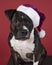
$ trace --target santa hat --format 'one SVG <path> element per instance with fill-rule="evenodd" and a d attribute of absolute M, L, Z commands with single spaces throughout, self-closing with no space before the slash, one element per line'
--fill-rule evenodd
<path fill-rule="evenodd" d="M 42 28 L 41 30 L 41 27 L 45 18 L 44 14 L 40 12 L 35 8 L 31 5 L 27 4 L 23 5 L 20 5 L 17 9 L 17 11 L 23 12 L 25 14 L 31 19 L 34 25 L 35 26 L 33 27 L 38 29 L 38 33 L 40 37 L 41 38 L 45 37 L 45 32 Z"/>

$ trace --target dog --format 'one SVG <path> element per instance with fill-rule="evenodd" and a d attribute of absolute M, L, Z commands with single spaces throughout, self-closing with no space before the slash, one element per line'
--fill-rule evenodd
<path fill-rule="evenodd" d="M 47 52 L 46 51 L 40 40 L 40 38 L 36 29 L 37 28 L 34 28 L 32 20 L 25 14 L 24 13 L 20 11 L 16 11 L 16 9 L 9 9 L 5 11 L 6 16 L 9 18 L 10 22 L 10 32 L 8 37 L 8 41 L 10 49 L 13 62 L 14 65 L 22 65 L 26 62 L 32 62 L 33 65 L 38 65 L 42 64 L 43 61 L 46 57 Z"/>

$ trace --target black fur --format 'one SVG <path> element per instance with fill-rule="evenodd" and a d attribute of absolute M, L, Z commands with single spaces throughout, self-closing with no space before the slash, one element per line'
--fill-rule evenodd
<path fill-rule="evenodd" d="M 12 20 L 12 18 L 14 14 L 16 11 L 15 9 L 9 9 L 5 11 L 6 16 L 10 19 L 8 20 Z"/>
<path fill-rule="evenodd" d="M 34 39 L 35 47 L 34 51 L 35 57 L 35 62 L 39 60 L 39 64 L 41 64 L 46 57 L 47 52 L 46 51 L 40 40 L 38 33 L 35 28 L 34 33 L 34 37 L 35 41 Z"/>

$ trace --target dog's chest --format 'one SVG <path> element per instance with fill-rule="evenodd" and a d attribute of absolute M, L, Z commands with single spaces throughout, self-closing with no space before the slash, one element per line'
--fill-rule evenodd
<path fill-rule="evenodd" d="M 33 53 L 33 51 L 35 46 L 32 41 L 32 40 L 20 41 L 16 40 L 13 38 L 10 40 L 11 44 L 11 45 L 15 51 L 19 53 L 23 59 L 27 59 L 26 54 L 29 53 Z"/>

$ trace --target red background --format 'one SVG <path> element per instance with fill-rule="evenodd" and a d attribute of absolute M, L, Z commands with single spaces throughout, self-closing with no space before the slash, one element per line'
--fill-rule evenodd
<path fill-rule="evenodd" d="M 46 36 L 43 40 L 42 38 L 42 42 L 45 47 L 47 51 L 47 55 L 52 55 L 52 0 L 0 0 L 0 65 L 7 65 L 8 59 L 9 61 L 10 53 L 10 49 L 8 45 L 8 40 L 7 42 L 8 35 L 10 30 L 9 25 L 10 22 L 5 15 L 4 12 L 6 9 L 11 9 L 16 8 L 21 4 L 28 4 L 26 3 L 31 4 L 36 7 L 41 11 L 45 13 L 46 17 L 45 21 L 42 27 L 42 28 L 46 30 Z"/>

